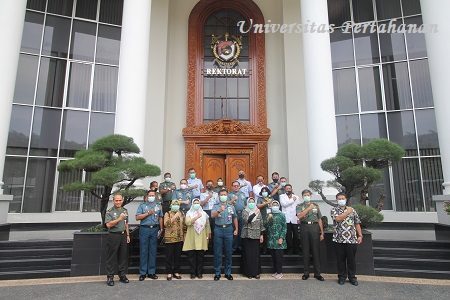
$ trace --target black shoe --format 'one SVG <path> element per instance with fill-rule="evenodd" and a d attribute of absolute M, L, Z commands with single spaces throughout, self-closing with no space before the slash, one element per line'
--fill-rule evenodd
<path fill-rule="evenodd" d="M 351 280 L 349 280 L 352 285 L 357 286 L 358 286 L 358 281 L 355 279 Z"/>
<path fill-rule="evenodd" d="M 305 274 L 302 276 L 302 280 L 307 280 L 309 278 L 309 274 Z"/>
<path fill-rule="evenodd" d="M 155 274 L 150 274 L 149 273 L 148 278 L 150 278 L 154 280 L 158 279 L 158 276 Z"/>
<path fill-rule="evenodd" d="M 256 279 L 260 279 L 260 275 L 256 275 L 254 278 Z"/>
<path fill-rule="evenodd" d="M 248 279 L 252 279 L 254 277 L 252 276 L 248 276 L 247 275 Z"/>
<path fill-rule="evenodd" d="M 168 281 L 171 281 L 172 279 L 172 275 L 168 275 L 167 278 Z"/>
<path fill-rule="evenodd" d="M 215 275 L 214 277 L 214 281 L 216 281 L 220 280 L 221 275 L 220 277 L 220 275 Z"/>
<path fill-rule="evenodd" d="M 231 274 L 229 275 L 225 275 L 225 278 L 228 280 L 233 280 L 233 278 Z"/>
<path fill-rule="evenodd" d="M 119 279 L 120 282 L 125 283 L 129 283 L 129 279 L 124 275 L 125 276 L 121 276 Z"/>
<path fill-rule="evenodd" d="M 200 274 L 196 276 L 200 279 L 204 278 L 203 277 L 203 276 L 204 275 Z"/>
<path fill-rule="evenodd" d="M 179 275 L 175 274 L 173 274 L 173 277 L 176 279 L 182 279 L 181 275 L 177 274 Z"/>
<path fill-rule="evenodd" d="M 324 281 L 325 279 L 324 280 L 323 276 L 319 275 L 313 277 L 320 281 Z"/>
<path fill-rule="evenodd" d="M 146 276 L 147 275 L 140 275 L 139 277 L 139 281 L 141 281 L 145 280 Z"/>
<path fill-rule="evenodd" d="M 196 276 L 193 274 L 191 274 L 190 277 L 191 279 L 195 279 Z"/>
<path fill-rule="evenodd" d="M 340 285 L 344 285 L 345 281 L 345 279 L 343 278 L 339 278 L 338 281 L 339 286 Z"/>
<path fill-rule="evenodd" d="M 107 285 L 110 286 L 114 286 L 114 281 L 113 277 L 107 277 Z"/>

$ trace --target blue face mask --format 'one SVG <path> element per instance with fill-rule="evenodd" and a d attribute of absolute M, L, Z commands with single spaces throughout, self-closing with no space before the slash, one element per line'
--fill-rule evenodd
<path fill-rule="evenodd" d="M 153 196 L 149 196 L 148 199 L 149 202 L 154 202 L 155 201 L 155 197 Z"/>
<path fill-rule="evenodd" d="M 228 198 L 226 195 L 221 195 L 220 198 L 220 200 L 222 203 L 227 202 Z"/>
<path fill-rule="evenodd" d="M 179 205 L 173 205 L 172 204 L 171 209 L 173 212 L 178 212 L 180 207 Z"/>
<path fill-rule="evenodd" d="M 279 213 L 280 211 L 279 206 L 272 206 L 271 211 L 272 209 L 272 213 Z"/>
<path fill-rule="evenodd" d="M 248 202 L 248 208 L 251 210 L 255 209 L 256 205 L 254 202 L 250 202 L 249 204 Z"/>
<path fill-rule="evenodd" d="M 265 197 L 269 196 L 268 195 L 268 192 L 262 192 L 262 196 Z"/>
<path fill-rule="evenodd" d="M 199 210 L 200 208 L 200 204 L 198 203 L 194 203 L 196 204 L 192 204 L 194 205 L 192 206 L 194 210 Z"/>

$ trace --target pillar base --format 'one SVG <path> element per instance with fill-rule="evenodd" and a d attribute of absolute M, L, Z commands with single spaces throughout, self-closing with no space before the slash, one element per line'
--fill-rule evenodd
<path fill-rule="evenodd" d="M 436 204 L 436 209 L 438 217 L 438 223 L 441 224 L 450 225 L 450 215 L 445 211 L 444 210 L 444 206 L 445 202 L 450 202 L 450 195 L 435 195 L 431 197 L 433 198 L 432 199 Z"/>
<path fill-rule="evenodd" d="M 7 223 L 7 219 L 8 215 L 10 202 L 13 200 L 13 195 L 8 195 L 0 194 L 0 224 L 2 224 Z"/>

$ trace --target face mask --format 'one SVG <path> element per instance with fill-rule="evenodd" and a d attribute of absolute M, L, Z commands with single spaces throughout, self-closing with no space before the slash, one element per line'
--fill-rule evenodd
<path fill-rule="evenodd" d="M 200 206 L 200 204 L 199 203 L 195 203 L 194 205 L 193 203 L 193 209 L 195 210 L 199 210 Z"/>
<path fill-rule="evenodd" d="M 281 186 L 283 187 L 286 186 L 287 183 L 285 182 L 281 182 Z"/>
<path fill-rule="evenodd" d="M 273 182 L 276 183 L 277 183 L 279 179 L 275 179 L 277 178 L 273 179 Z"/>
<path fill-rule="evenodd" d="M 180 188 L 184 190 L 185 188 L 186 190 L 187 186 L 186 184 L 182 184 L 181 183 Z"/>
<path fill-rule="evenodd" d="M 256 205 L 254 202 L 250 202 L 252 203 L 248 203 L 248 208 L 251 210 L 255 209 Z"/>
<path fill-rule="evenodd" d="M 345 206 L 347 201 L 346 199 L 341 199 L 337 200 L 339 206 Z"/>
<path fill-rule="evenodd" d="M 191 179 L 195 179 L 196 177 L 196 173 L 190 173 L 190 177 Z"/>
<path fill-rule="evenodd" d="M 292 191 L 286 191 L 286 195 L 290 196 L 292 193 Z"/>
<path fill-rule="evenodd" d="M 208 190 L 212 190 L 213 188 L 213 186 L 209 185 L 207 187 Z"/>
<path fill-rule="evenodd" d="M 165 182 L 170 182 L 171 180 L 171 178 L 170 177 L 166 177 L 165 179 L 164 177 Z"/>
<path fill-rule="evenodd" d="M 307 203 L 311 201 L 311 197 L 309 196 L 304 196 L 303 198 L 306 203 L 307 201 Z"/>
<path fill-rule="evenodd" d="M 148 199 L 149 202 L 154 202 L 155 201 L 155 197 L 153 196 L 149 196 Z"/>
<path fill-rule="evenodd" d="M 172 211 L 175 212 L 179 211 L 180 206 L 178 205 L 172 205 L 171 208 Z"/>
<path fill-rule="evenodd" d="M 279 206 L 272 206 L 272 211 L 273 213 L 277 213 L 280 212 Z"/>
<path fill-rule="evenodd" d="M 244 174 L 239 174 L 239 178 L 242 179 L 244 178 Z"/>
<path fill-rule="evenodd" d="M 228 198 L 227 196 L 223 195 L 220 196 L 220 201 L 222 202 L 226 202 Z"/>
<path fill-rule="evenodd" d="M 269 196 L 268 195 L 268 192 L 262 192 L 262 196 L 265 197 Z"/>
<path fill-rule="evenodd" d="M 223 182 L 220 181 L 218 182 L 217 183 L 218 186 L 223 186 Z"/>

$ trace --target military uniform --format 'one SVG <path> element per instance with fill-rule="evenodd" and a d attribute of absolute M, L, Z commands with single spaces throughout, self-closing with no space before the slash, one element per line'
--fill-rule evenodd
<path fill-rule="evenodd" d="M 118 274 L 120 278 L 126 275 L 128 264 L 128 257 L 127 234 L 126 228 L 128 220 L 128 213 L 126 209 L 122 207 L 118 208 L 114 207 L 114 206 L 107 210 L 105 217 L 105 224 L 115 220 L 123 213 L 127 214 L 127 218 L 119 222 L 114 226 L 108 229 L 109 233 L 107 239 L 107 249 L 106 268 L 107 276 L 111 278 L 114 277 L 115 272 L 118 268 Z"/>
<path fill-rule="evenodd" d="M 238 234 L 236 238 L 234 239 L 233 244 L 233 251 L 237 251 L 236 250 L 241 248 L 241 230 L 242 232 L 243 222 L 242 213 L 246 206 L 247 197 L 245 197 L 244 193 L 240 191 L 236 192 L 233 191 L 228 194 L 228 199 L 229 201 L 233 201 L 233 200 L 236 196 L 237 198 L 233 204 L 238 218 Z"/>
<path fill-rule="evenodd" d="M 223 186 L 216 185 L 218 186 L 214 187 L 214 192 L 218 193 L 222 190 L 224 190 L 222 189 L 228 190 L 226 186 L 222 185 Z"/>
<path fill-rule="evenodd" d="M 159 188 L 159 192 L 161 196 L 161 201 L 163 213 L 164 214 L 169 211 L 170 211 L 170 205 L 173 198 L 173 191 L 175 191 L 176 187 L 175 183 L 171 182 L 167 182 L 165 181 L 160 183 Z M 167 193 L 163 194 L 161 194 L 161 190 L 164 190 L 162 189 L 167 190 L 165 189 L 170 189 Z"/>
<path fill-rule="evenodd" d="M 215 276 L 220 276 L 221 274 L 222 262 L 223 248 L 225 248 L 225 261 L 224 272 L 226 276 L 231 275 L 232 260 L 233 228 L 233 220 L 237 217 L 236 212 L 234 206 L 228 203 L 217 203 L 212 210 L 218 212 L 223 204 L 225 206 L 225 210 L 220 213 L 218 217 L 215 218 L 214 239 L 214 266 Z"/>
<path fill-rule="evenodd" d="M 182 188 L 175 190 L 172 194 L 172 200 L 177 200 L 184 201 L 188 200 L 190 204 L 186 204 L 182 203 L 180 206 L 180 212 L 181 210 L 184 214 L 190 209 L 193 198 L 192 191 L 191 191 L 187 189 L 180 189 Z"/>
<path fill-rule="evenodd" d="M 314 268 L 314 272 L 315 276 L 320 276 L 320 232 L 319 221 L 322 216 L 318 205 L 314 204 L 312 205 L 316 206 L 306 214 L 305 218 L 300 220 L 300 233 L 303 253 L 304 269 L 304 274 L 309 276 L 310 248 L 312 251 L 313 260 Z M 297 206 L 296 210 L 297 214 L 303 211 L 309 207 L 310 203 L 303 203 Z"/>
<path fill-rule="evenodd" d="M 137 208 L 136 215 L 144 214 L 153 209 L 153 214 L 149 215 L 140 221 L 139 235 L 140 241 L 140 265 L 139 272 L 141 276 L 156 274 L 156 259 L 158 240 L 158 232 L 160 229 L 160 220 L 163 216 L 161 205 L 155 202 L 144 202 Z"/>

